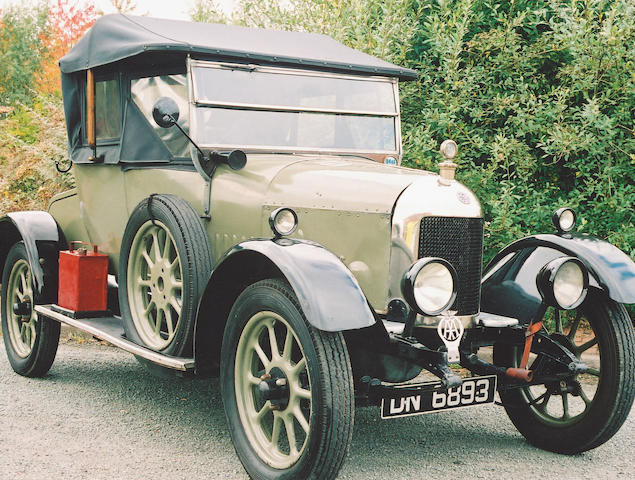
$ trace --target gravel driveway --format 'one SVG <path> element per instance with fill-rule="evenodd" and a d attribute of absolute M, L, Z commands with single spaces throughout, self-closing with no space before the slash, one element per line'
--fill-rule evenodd
<path fill-rule="evenodd" d="M 156 480 L 247 479 L 235 454 L 227 432 L 217 380 L 165 379 L 152 376 L 127 353 L 102 344 L 65 342 L 61 345 L 51 372 L 44 379 L 27 379 L 13 373 L 2 350 L 0 358 L 0 479 L 65 480 L 122 480 L 151 479 Z M 501 407 L 489 406 L 381 422 L 377 408 L 359 408 L 356 413 L 354 438 L 350 454 L 339 479 L 525 479 L 548 478 L 571 479 L 635 479 L 635 416 L 633 412 L 618 434 L 606 444 L 593 451 L 570 457 L 545 452 L 527 445 L 511 424 Z"/>

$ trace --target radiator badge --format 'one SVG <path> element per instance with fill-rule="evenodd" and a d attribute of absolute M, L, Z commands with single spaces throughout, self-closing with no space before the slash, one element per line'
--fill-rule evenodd
<path fill-rule="evenodd" d="M 457 363 L 460 361 L 459 346 L 464 332 L 464 328 L 459 318 L 455 316 L 457 312 L 455 311 L 446 311 L 441 314 L 441 318 L 437 330 L 440 337 L 447 349 L 448 363 Z"/>

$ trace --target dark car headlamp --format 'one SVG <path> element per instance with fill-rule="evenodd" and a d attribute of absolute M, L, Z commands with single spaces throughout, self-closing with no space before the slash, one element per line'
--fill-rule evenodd
<path fill-rule="evenodd" d="M 578 307 L 584 300 L 587 294 L 589 282 L 588 270 L 584 264 L 578 259 L 574 257 L 560 257 L 546 264 L 540 271 L 537 276 L 537 287 L 545 303 L 560 309 L 567 310 Z"/>
<path fill-rule="evenodd" d="M 454 302 L 456 298 L 457 273 L 451 264 L 444 259 L 432 257 L 418 259 L 404 275 L 401 285 L 404 298 L 414 310 L 424 315 L 435 316 L 448 309 Z"/>

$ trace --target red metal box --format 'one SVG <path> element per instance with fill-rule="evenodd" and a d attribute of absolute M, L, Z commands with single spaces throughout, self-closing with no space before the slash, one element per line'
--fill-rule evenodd
<path fill-rule="evenodd" d="M 71 242 L 69 251 L 61 251 L 59 259 L 59 277 L 58 306 L 77 312 L 102 311 L 107 310 L 107 290 L 108 256 L 104 254 L 100 254 L 96 245 L 93 247 L 93 251 L 86 249 L 83 242 Z M 80 244 L 83 246 L 75 250 L 75 244 Z"/>

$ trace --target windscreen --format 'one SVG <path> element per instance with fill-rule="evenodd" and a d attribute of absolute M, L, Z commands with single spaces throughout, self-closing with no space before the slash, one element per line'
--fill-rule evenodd
<path fill-rule="evenodd" d="M 196 128 L 196 137 L 204 146 L 224 146 L 284 149 L 374 152 L 397 152 L 396 123 L 398 116 L 393 83 L 389 80 L 359 79 L 293 71 L 226 67 L 198 63 L 193 67 Z"/>

